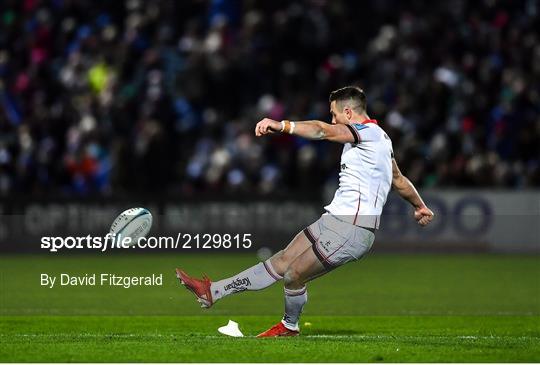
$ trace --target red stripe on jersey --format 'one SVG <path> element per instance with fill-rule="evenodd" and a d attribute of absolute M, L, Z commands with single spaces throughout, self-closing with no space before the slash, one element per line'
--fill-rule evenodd
<path fill-rule="evenodd" d="M 376 194 L 376 198 L 374 203 L 374 207 L 376 207 L 376 205 L 378 198 L 378 194 L 380 186 L 380 183 L 379 183 Z"/>
<path fill-rule="evenodd" d="M 357 210 L 355 216 L 355 218 L 353 222 L 353 225 L 355 225 L 357 218 L 360 206 L 361 197 L 361 193 L 359 190 L 359 194 L 358 203 Z"/>
<path fill-rule="evenodd" d="M 375 208 L 376 206 L 376 205 L 378 198 L 378 194 L 380 186 L 380 182 L 377 189 L 376 197 L 374 205 Z M 378 215 L 375 220 L 375 228 L 377 227 L 378 217 Z"/>
<path fill-rule="evenodd" d="M 366 119 L 368 120 L 364 120 L 364 121 L 360 123 L 362 124 L 366 124 L 371 123 L 378 124 L 378 121 L 374 119 Z"/>

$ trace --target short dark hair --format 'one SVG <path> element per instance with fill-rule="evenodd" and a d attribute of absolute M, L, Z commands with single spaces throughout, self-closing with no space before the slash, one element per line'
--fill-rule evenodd
<path fill-rule="evenodd" d="M 356 111 L 361 113 L 366 111 L 366 97 L 362 89 L 356 86 L 347 86 L 331 92 L 329 98 L 329 102 L 336 101 L 336 104 L 341 104 L 346 101 L 350 102 L 352 109 Z"/>

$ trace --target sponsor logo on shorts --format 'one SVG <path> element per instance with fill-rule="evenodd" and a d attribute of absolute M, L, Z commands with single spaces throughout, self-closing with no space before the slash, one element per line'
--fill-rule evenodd
<path fill-rule="evenodd" d="M 330 249 L 332 244 L 331 241 L 325 241 L 327 242 L 322 241 L 318 241 L 320 242 L 320 247 L 326 251 L 328 252 Z"/>
<path fill-rule="evenodd" d="M 246 278 L 239 278 L 234 280 L 229 284 L 227 284 L 224 288 L 225 292 L 232 289 L 239 290 L 246 290 L 246 287 L 251 286 L 251 282 L 250 282 L 249 278 L 245 277 Z"/>

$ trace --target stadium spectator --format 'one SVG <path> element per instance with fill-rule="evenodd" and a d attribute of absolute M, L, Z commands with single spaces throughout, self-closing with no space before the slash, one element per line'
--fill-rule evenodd
<path fill-rule="evenodd" d="M 379 120 L 392 138 L 398 163 L 416 185 L 423 187 L 539 187 L 540 183 L 540 53 L 538 1 L 531 0 L 454 0 L 445 2 L 382 0 L 370 2 L 331 0 L 258 2 L 246 0 L 178 1 L 3 0 L 0 6 L 0 193 L 24 193 L 107 194 L 128 192 L 185 192 L 271 193 L 279 189 L 319 192 L 324 183 L 335 184 L 340 145 L 314 144 L 287 136 L 255 141 L 252 128 L 261 117 L 329 120 L 328 95 L 331 90 L 353 83 L 367 91 L 369 115 Z"/>

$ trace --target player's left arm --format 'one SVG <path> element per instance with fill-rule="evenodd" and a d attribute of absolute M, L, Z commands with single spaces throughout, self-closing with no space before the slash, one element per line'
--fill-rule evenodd
<path fill-rule="evenodd" d="M 315 120 L 311 121 L 302 121 L 294 122 L 286 121 L 280 122 L 267 118 L 265 118 L 256 124 L 255 131 L 256 136 L 262 136 L 268 134 L 281 132 L 296 135 L 305 138 L 315 140 L 327 140 L 340 143 L 350 143 L 355 142 L 355 135 L 350 126 L 341 124 L 330 124 L 320 121 Z"/>
<path fill-rule="evenodd" d="M 413 205 L 415 210 L 414 217 L 421 226 L 426 226 L 432 221 L 434 214 L 426 205 L 418 192 L 410 180 L 406 176 L 402 174 L 394 158 L 392 158 L 392 186 L 401 197 Z"/>

